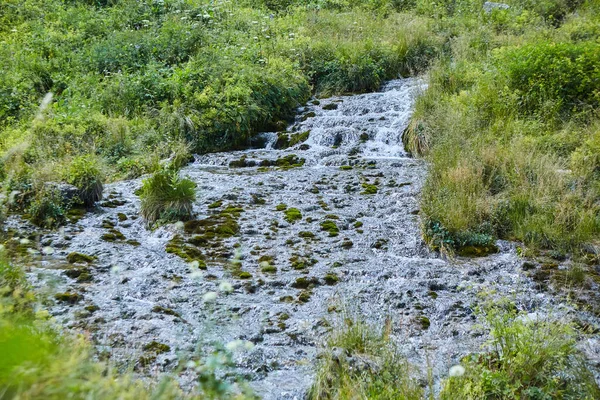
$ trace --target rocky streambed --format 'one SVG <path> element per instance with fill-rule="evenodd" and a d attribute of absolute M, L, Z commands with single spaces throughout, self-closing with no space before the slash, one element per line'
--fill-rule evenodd
<path fill-rule="evenodd" d="M 426 170 L 425 162 L 406 156 L 400 137 L 409 119 L 414 99 L 424 84 L 415 78 L 390 82 L 377 93 L 317 100 L 300 109 L 296 121 L 285 134 L 264 134 L 262 149 L 199 156 L 180 173 L 198 183 L 195 221 L 164 226 L 152 232 L 139 217 L 139 201 L 134 192 L 141 186 L 141 179 L 107 185 L 104 200 L 97 209 L 57 232 L 47 232 L 27 241 L 28 226 L 16 218 L 7 223 L 18 233 L 13 240 L 30 251 L 30 281 L 51 295 L 50 312 L 66 326 L 89 333 L 101 356 L 132 364 L 145 376 L 176 369 L 179 359 L 211 348 L 215 342 L 226 343 L 239 339 L 254 343 L 254 348 L 236 355 L 237 371 L 251 381 L 252 386 L 264 399 L 300 399 L 311 383 L 322 340 L 344 312 L 358 313 L 373 324 L 390 324 L 392 336 L 407 359 L 424 370 L 431 365 L 436 378 L 442 376 L 467 353 L 478 350 L 486 337 L 476 326 L 474 310 L 479 292 L 490 290 L 515 298 L 523 309 L 538 312 L 551 309 L 555 315 L 570 312 L 572 308 L 539 287 L 539 283 L 528 276 L 513 244 L 499 242 L 500 252 L 485 258 L 447 260 L 427 250 L 420 237 L 418 198 Z M 590 337 L 580 344 L 592 360 L 600 361 L 598 341 Z M 179 373 L 183 386 L 193 385 L 194 373 L 185 369 Z M 590 324 L 598 323 L 592 314 L 578 314 Z"/>

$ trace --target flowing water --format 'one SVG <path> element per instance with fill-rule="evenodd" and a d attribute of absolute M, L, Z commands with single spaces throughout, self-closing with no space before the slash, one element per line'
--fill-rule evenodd
<path fill-rule="evenodd" d="M 148 365 L 137 367 L 148 375 L 175 369 L 179 357 L 188 357 L 197 349 L 209 349 L 214 342 L 228 343 L 239 338 L 256 344 L 253 349 L 236 355 L 237 371 L 249 379 L 256 391 L 266 399 L 300 398 L 310 385 L 323 338 L 345 313 L 357 313 L 379 327 L 387 322 L 401 352 L 423 372 L 429 364 L 436 379 L 468 352 L 478 350 L 484 338 L 475 326 L 474 305 L 479 291 L 490 289 L 519 298 L 523 308 L 551 307 L 560 310 L 551 296 L 536 290 L 534 284 L 524 276 L 513 245 L 500 242 L 501 253 L 485 258 L 450 262 L 426 250 L 420 236 L 418 198 L 427 168 L 423 161 L 407 157 L 400 138 L 412 111 L 413 101 L 424 83 L 415 79 L 393 80 L 376 93 L 325 99 L 302 108 L 289 131 L 299 134 L 310 130 L 307 140 L 284 150 L 274 150 L 277 134 L 265 134 L 266 148 L 204 155 L 180 172 L 198 184 L 198 197 L 193 207 L 199 221 L 235 205 L 238 234 L 196 246 L 206 257 L 207 270 L 201 270 L 174 254 L 166 253 L 166 247 L 175 234 L 188 241 L 179 223 L 150 231 L 138 216 L 140 202 L 134 193 L 141 185 L 140 179 L 112 184 L 106 188 L 104 205 L 59 232 L 43 235 L 40 245 L 55 248 L 30 274 L 32 281 L 54 293 L 69 290 L 84 296 L 74 305 L 56 302 L 50 311 L 67 326 L 87 331 L 102 353 L 117 361 L 145 359 Z M 65 256 L 74 251 L 94 256 L 89 283 L 64 276 Z M 243 160 L 243 166 L 292 155 L 305 159 L 304 165 L 294 168 L 249 166 L 231 169 L 229 162 Z M 289 222 L 276 207 L 282 203 L 300 210 L 303 219 Z M 169 350 L 155 356 L 143 347 L 155 341 L 169 346 Z M 336 237 L 321 229 L 323 221 L 333 221 L 340 231 Z M 192 371 L 180 373 L 183 386 L 193 384 Z M 233 285 L 230 295 L 218 291 L 223 280 Z M 204 301 L 207 292 L 219 293 L 214 301 Z M 277 270 L 263 273 L 266 262 Z M 125 237 L 114 238 L 115 229 Z M 232 267 L 231 259 L 237 260 L 237 270 Z"/>

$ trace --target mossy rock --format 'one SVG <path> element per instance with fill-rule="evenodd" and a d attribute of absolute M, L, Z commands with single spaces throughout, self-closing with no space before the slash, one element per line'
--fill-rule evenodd
<path fill-rule="evenodd" d="M 218 200 L 208 205 L 209 210 L 210 209 L 214 209 L 219 208 L 223 205 L 223 200 Z"/>
<path fill-rule="evenodd" d="M 339 278 L 334 272 L 328 272 L 323 279 L 327 285 L 332 286 L 338 283 L 340 279 Z"/>
<path fill-rule="evenodd" d="M 152 312 L 168 315 L 173 316 L 179 318 L 181 318 L 181 315 L 175 311 L 169 308 L 164 307 L 160 306 L 156 305 L 158 306 L 153 307 Z"/>
<path fill-rule="evenodd" d="M 340 165 L 340 170 L 346 171 L 351 170 L 354 168 L 350 165 L 342 165 L 341 167 Z"/>
<path fill-rule="evenodd" d="M 287 205 L 283 203 L 281 203 L 279 204 L 275 207 L 276 212 L 277 211 L 285 211 L 287 209 Z"/>
<path fill-rule="evenodd" d="M 370 195 L 377 194 L 378 192 L 378 188 L 377 186 L 373 184 L 363 183 L 362 186 L 364 190 L 361 193 L 361 194 L 366 195 Z"/>
<path fill-rule="evenodd" d="M 96 259 L 96 257 L 76 252 L 72 252 L 68 254 L 66 258 L 69 263 L 74 264 L 86 264 L 93 263 Z"/>
<path fill-rule="evenodd" d="M 338 108 L 338 104 L 336 103 L 330 103 L 325 105 L 321 108 L 324 110 L 337 110 Z"/>
<path fill-rule="evenodd" d="M 326 220 L 326 221 L 321 222 L 320 227 L 321 225 L 321 230 L 324 231 L 328 232 L 329 236 L 332 237 L 338 236 L 339 232 L 339 229 L 337 225 L 334 221 L 330 220 Z"/>
<path fill-rule="evenodd" d="M 359 221 L 356 221 L 353 225 L 353 227 L 357 229 L 362 227 L 363 226 L 363 222 Z"/>
<path fill-rule="evenodd" d="M 317 236 L 312 232 L 308 231 L 301 231 L 297 234 L 302 238 L 307 239 L 313 239 Z"/>
<path fill-rule="evenodd" d="M 277 271 L 277 267 L 273 265 L 269 264 L 265 265 L 264 264 L 261 268 L 261 272 L 266 273 L 276 273 Z"/>
<path fill-rule="evenodd" d="M 57 301 L 70 304 L 72 305 L 77 303 L 83 299 L 83 297 L 81 294 L 70 292 L 65 292 L 63 293 L 56 293 L 54 297 Z"/>
<path fill-rule="evenodd" d="M 417 322 L 423 330 L 425 330 L 429 329 L 430 325 L 430 321 L 428 317 L 422 315 L 417 317 Z"/>
<path fill-rule="evenodd" d="M 291 287 L 298 289 L 306 289 L 310 287 L 318 286 L 319 282 L 318 279 L 314 277 L 310 278 L 301 277 L 296 279 L 296 281 L 292 283 Z"/>
<path fill-rule="evenodd" d="M 118 213 L 117 216 L 119 221 L 123 222 L 124 221 L 128 220 L 128 217 L 123 213 Z"/>
<path fill-rule="evenodd" d="M 490 254 L 498 253 L 499 249 L 495 244 L 490 244 L 484 245 L 479 246 L 475 245 L 470 245 L 461 247 L 457 250 L 457 254 L 464 257 L 484 257 Z"/>
<path fill-rule="evenodd" d="M 311 111 L 307 113 L 302 116 L 301 121 L 303 122 L 309 119 L 310 118 L 314 118 L 316 115 L 316 113 Z"/>
<path fill-rule="evenodd" d="M 172 349 L 168 345 L 155 341 L 153 341 L 143 346 L 143 350 L 145 351 L 152 352 L 158 354 L 160 354 L 168 352 Z"/>
<path fill-rule="evenodd" d="M 312 295 L 312 292 L 309 290 L 303 290 L 298 296 L 298 302 L 301 303 L 305 303 L 309 302 Z"/>
<path fill-rule="evenodd" d="M 302 215 L 300 211 L 296 208 L 290 208 L 286 210 L 285 211 L 285 220 L 289 223 L 294 223 L 302 219 Z"/>
<path fill-rule="evenodd" d="M 350 240 L 344 240 L 341 245 L 341 247 L 347 250 L 353 247 L 353 242 Z"/>

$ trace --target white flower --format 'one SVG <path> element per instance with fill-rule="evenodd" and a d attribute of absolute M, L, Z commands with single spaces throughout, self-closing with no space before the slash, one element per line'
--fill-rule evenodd
<path fill-rule="evenodd" d="M 452 377 L 458 377 L 463 376 L 465 372 L 465 368 L 463 366 L 459 365 L 455 365 L 451 367 L 449 371 L 449 376 Z"/>
<path fill-rule="evenodd" d="M 230 342 L 225 345 L 225 347 L 227 350 L 232 352 L 236 350 L 244 345 L 243 341 L 238 339 Z"/>
<path fill-rule="evenodd" d="M 232 284 L 226 281 L 222 281 L 219 286 L 219 291 L 226 293 L 231 293 L 233 290 Z"/>
<path fill-rule="evenodd" d="M 216 300 L 217 296 L 218 296 L 216 292 L 207 292 L 207 293 L 203 295 L 203 301 L 206 302 L 211 302 L 215 300 Z"/>
<path fill-rule="evenodd" d="M 54 253 L 54 249 L 52 247 L 48 246 L 42 248 L 42 253 L 46 255 L 49 255 Z"/>

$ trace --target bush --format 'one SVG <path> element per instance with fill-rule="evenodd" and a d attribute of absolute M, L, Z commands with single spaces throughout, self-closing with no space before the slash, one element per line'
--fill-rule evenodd
<path fill-rule="evenodd" d="M 502 301 L 485 307 L 485 319 L 491 330 L 491 338 L 487 346 L 489 352 L 467 356 L 461 363 L 465 370 L 464 376 L 449 377 L 444 381 L 440 396 L 442 400 L 458 399 L 471 400 L 487 398 L 504 399 L 552 399 L 556 398 L 573 399 L 594 399 L 600 397 L 600 389 L 596 383 L 592 374 L 587 368 L 584 358 L 576 348 L 577 331 L 571 325 L 565 322 L 542 319 L 536 314 L 527 315 L 517 312 L 513 303 Z"/>
<path fill-rule="evenodd" d="M 544 42 L 527 45 L 517 48 L 506 48 L 496 53 L 497 66 L 507 73 L 509 88 L 514 91 L 521 110 L 531 113 L 538 113 L 549 107 L 557 108 L 563 115 L 579 111 L 597 108 L 600 104 L 600 44 L 589 42 L 573 44 L 569 43 L 553 43 Z"/>
<path fill-rule="evenodd" d="M 83 204 L 88 207 L 92 206 L 98 201 L 102 199 L 103 185 L 103 174 L 101 170 L 100 163 L 96 157 L 88 155 L 78 157 L 71 161 L 66 174 L 66 181 L 79 189 L 79 197 Z"/>
<path fill-rule="evenodd" d="M 63 224 L 66 219 L 65 214 L 68 209 L 69 205 L 65 204 L 60 194 L 56 190 L 50 189 L 44 189 L 36 193 L 29 206 L 27 212 L 32 223 L 41 227 L 48 228 L 55 228 Z"/>
<path fill-rule="evenodd" d="M 309 393 L 307 398 L 316 400 L 335 399 L 339 400 L 360 398 L 369 399 L 392 399 L 419 400 L 423 398 L 423 390 L 413 376 L 414 372 L 411 367 L 398 353 L 385 331 L 379 332 L 362 321 L 353 319 L 346 319 L 344 325 L 333 331 L 327 342 L 327 352 L 320 363 L 315 381 Z"/>
<path fill-rule="evenodd" d="M 192 216 L 192 205 L 196 197 L 195 189 L 196 185 L 192 180 L 180 178 L 176 170 L 162 169 L 157 171 L 150 177 L 144 180 L 139 195 L 141 202 L 140 212 L 145 219 L 151 224 L 158 222 L 172 222 L 189 220 Z"/>

